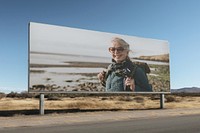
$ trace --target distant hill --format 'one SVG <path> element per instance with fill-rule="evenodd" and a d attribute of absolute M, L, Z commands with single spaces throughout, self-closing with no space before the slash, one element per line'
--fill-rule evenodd
<path fill-rule="evenodd" d="M 144 60 L 157 61 L 165 62 L 169 62 L 169 54 L 162 54 L 164 55 L 160 55 L 146 56 L 141 56 L 137 58 L 133 58 L 135 59 Z"/>
<path fill-rule="evenodd" d="M 175 89 L 171 89 L 171 92 L 174 93 L 200 93 L 200 88 L 196 87 L 184 87 L 186 88 Z"/>

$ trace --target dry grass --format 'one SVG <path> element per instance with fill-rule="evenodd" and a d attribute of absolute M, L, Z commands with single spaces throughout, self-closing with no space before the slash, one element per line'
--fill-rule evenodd
<path fill-rule="evenodd" d="M 160 104 L 159 98 L 155 98 L 150 96 L 112 96 L 110 97 L 85 97 L 65 98 L 61 98 L 61 100 L 49 100 L 45 99 L 45 109 L 144 109 L 159 108 Z M 39 109 L 39 99 L 29 98 L 24 99 L 16 98 L 3 98 L 1 99 L 0 100 L 0 110 L 22 110 Z M 165 101 L 165 108 L 199 108 L 200 106 L 200 97 L 184 96 L 186 97 L 177 96 L 173 96 L 167 95 Z"/>
<path fill-rule="evenodd" d="M 28 98 L 29 99 L 14 98 L 3 98 L 1 99 L 0 100 L 0 110 L 18 110 L 25 109 L 23 110 L 34 109 L 38 109 L 39 105 L 39 103 L 38 99 L 34 99 Z"/>
<path fill-rule="evenodd" d="M 193 97 L 189 96 L 183 97 L 177 96 L 176 99 L 176 101 L 172 102 L 167 102 L 166 105 L 167 108 L 200 108 L 200 97 Z"/>

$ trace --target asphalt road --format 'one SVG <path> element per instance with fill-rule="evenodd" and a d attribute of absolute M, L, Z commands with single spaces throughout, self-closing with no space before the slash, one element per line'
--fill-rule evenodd
<path fill-rule="evenodd" d="M 28 127 L 24 127 L 6 128 L 0 129 L 0 133 L 134 133 L 186 133 L 200 133 L 200 115 L 191 115 L 187 116 L 175 116 L 155 118 L 151 118 L 135 119 L 119 121 L 108 121 L 93 123 L 89 122 L 76 124 L 68 124 L 52 126 L 44 126 Z"/>

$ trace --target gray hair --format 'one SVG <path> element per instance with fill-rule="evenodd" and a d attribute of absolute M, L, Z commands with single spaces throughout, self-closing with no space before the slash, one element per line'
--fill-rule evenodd
<path fill-rule="evenodd" d="M 124 40 L 118 37 L 114 37 L 116 38 L 113 38 L 111 42 L 116 42 L 120 44 L 121 46 L 122 44 L 122 47 L 130 51 L 130 47 L 128 43 Z"/>

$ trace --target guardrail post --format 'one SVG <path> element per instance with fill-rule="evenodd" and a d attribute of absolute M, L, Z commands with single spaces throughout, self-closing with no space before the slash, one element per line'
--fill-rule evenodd
<path fill-rule="evenodd" d="M 164 107 L 164 94 L 160 94 L 160 109 L 163 109 Z"/>
<path fill-rule="evenodd" d="M 44 115 L 44 94 L 41 93 L 40 95 L 40 99 L 39 104 L 40 115 Z"/>

